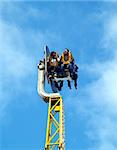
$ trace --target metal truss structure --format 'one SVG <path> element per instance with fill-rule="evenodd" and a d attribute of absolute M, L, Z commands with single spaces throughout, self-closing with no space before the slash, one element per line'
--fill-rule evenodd
<path fill-rule="evenodd" d="M 46 133 L 46 137 L 45 150 L 65 150 L 65 143 L 64 139 L 65 134 L 64 127 L 64 110 L 62 97 L 57 97 L 53 98 L 49 98 L 48 115 L 47 126 Z"/>

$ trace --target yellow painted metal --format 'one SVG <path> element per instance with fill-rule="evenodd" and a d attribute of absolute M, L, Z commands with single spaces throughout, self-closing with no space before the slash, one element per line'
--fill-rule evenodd
<path fill-rule="evenodd" d="M 55 108 L 55 112 L 59 112 L 60 110 L 60 106 L 56 106 Z"/>
<path fill-rule="evenodd" d="M 48 114 L 47 128 L 46 131 L 46 137 L 45 150 L 65 150 L 64 133 L 64 113 L 63 102 L 62 97 L 57 97 L 55 98 L 51 98 L 49 99 Z"/>

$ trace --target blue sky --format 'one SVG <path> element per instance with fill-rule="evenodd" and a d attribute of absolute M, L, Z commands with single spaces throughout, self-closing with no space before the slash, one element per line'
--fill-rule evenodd
<path fill-rule="evenodd" d="M 35 2 L 0 2 L 0 84 L 0 149 L 5 150 L 40 150 L 44 149 L 47 113 L 47 104 L 45 104 L 37 94 L 37 64 L 39 60 L 43 58 L 43 47 L 46 43 L 52 50 L 56 50 L 60 55 L 65 47 L 69 48 L 72 52 L 77 64 L 79 65 L 79 73 L 78 90 L 76 91 L 73 86 L 71 91 L 67 89 L 66 83 L 61 93 L 64 99 L 65 111 L 66 144 L 66 150 L 117 150 L 117 71 L 117 1 L 109 2 L 64 2 Z M 47 84 L 47 89 L 51 92 L 50 88 Z"/>

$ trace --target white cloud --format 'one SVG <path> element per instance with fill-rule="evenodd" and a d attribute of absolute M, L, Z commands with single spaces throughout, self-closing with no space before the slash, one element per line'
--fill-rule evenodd
<path fill-rule="evenodd" d="M 14 93 L 18 92 L 20 96 L 21 92 L 25 90 L 25 93 L 31 93 L 31 88 L 29 85 L 25 85 L 24 81 L 28 81 L 26 80 L 30 78 L 30 76 L 36 75 L 36 64 L 38 63 L 39 59 L 42 59 L 43 53 L 43 49 L 44 44 L 47 44 L 52 45 L 52 42 L 54 42 L 60 39 L 61 39 L 59 35 L 57 36 L 56 37 L 56 33 L 51 33 L 47 31 L 41 31 L 39 27 L 39 29 L 32 28 L 28 28 L 24 25 L 21 27 L 19 23 L 21 20 L 25 25 L 25 21 L 23 19 L 25 10 L 24 10 L 16 3 L 1 3 L 1 7 L 0 20 L 0 57 L 1 55 L 0 64 L 0 115 L 0 120 L 2 116 L 3 117 L 6 112 L 6 108 L 13 98 L 15 99 L 15 95 Z M 48 17 L 42 13 L 40 10 L 35 9 L 31 7 L 27 7 L 27 11 L 25 14 L 25 16 L 29 22 L 30 17 L 34 18 L 38 20 L 41 17 Z M 5 18 L 3 14 L 4 14 L 6 13 L 7 18 Z M 18 23 L 16 18 L 19 18 Z M 38 16 L 36 16 L 36 13 L 38 13 Z M 8 16 L 9 13 L 9 18 Z"/>
<path fill-rule="evenodd" d="M 115 50 L 117 46 L 116 42 L 117 44 L 117 14 L 112 14 L 114 13 L 111 14 L 105 17 L 108 17 L 103 21 L 105 21 L 104 30 L 104 39 L 103 37 L 101 44 L 103 45 L 101 46 L 107 49 L 111 49 L 111 51 L 115 51 Z"/>
<path fill-rule="evenodd" d="M 26 74 L 31 72 L 31 68 L 26 66 L 29 64 L 29 66 L 32 66 L 33 60 L 30 55 L 29 53 L 29 56 L 26 52 L 26 48 L 22 39 L 23 39 L 23 36 L 21 31 L 16 27 L 1 21 L 0 26 L 0 50 L 1 60 L 0 67 L 2 68 L 1 71 L 1 75 L 13 76 L 11 77 L 15 78 L 19 78 L 25 76 Z"/>
<path fill-rule="evenodd" d="M 22 42 L 23 37 L 22 32 L 15 26 L 9 24 L 1 20 L 0 25 L 0 57 L 1 55 L 0 64 L 0 109 L 1 107 L 0 112 L 0 118 L 3 117 L 3 116 L 5 112 L 4 110 L 7 105 L 11 99 L 11 97 L 10 97 L 13 93 L 12 89 L 15 88 L 14 90 L 15 90 L 14 92 L 22 90 L 26 90 L 24 87 L 23 81 L 22 80 L 26 78 L 32 74 L 33 64 L 33 58 L 25 52 L 26 50 L 26 48 L 23 41 Z"/>
<path fill-rule="evenodd" d="M 117 115 L 117 91 L 116 93 L 117 87 L 117 55 L 115 49 L 116 51 L 117 46 L 116 42 L 117 36 L 117 20 L 115 20 L 115 16 L 111 17 L 113 18 L 110 18 L 109 22 L 105 28 L 105 34 L 104 36 L 105 40 L 103 41 L 104 47 L 106 44 L 107 52 L 109 47 L 109 52 L 113 53 L 113 57 L 112 60 L 107 61 L 99 65 L 102 67 L 103 65 L 107 67 L 106 68 L 104 71 L 100 69 L 100 70 L 102 74 L 98 81 L 95 81 L 93 84 L 89 85 L 87 86 L 89 86 L 88 90 L 89 94 L 88 96 L 91 98 L 91 102 L 95 105 L 92 105 L 97 109 L 99 109 L 98 119 L 96 120 L 96 124 L 94 125 L 96 129 L 93 131 L 96 135 L 97 136 L 93 139 L 98 139 L 96 140 L 100 142 L 99 143 L 95 149 L 98 150 L 113 150 L 117 149 L 117 145 L 115 143 L 117 136 L 116 129 L 117 131 L 116 123 L 117 125 L 117 120 L 115 116 Z M 89 122 L 91 121 L 91 125 L 94 121 L 94 120 L 90 120 Z M 96 114 L 95 112 L 91 112 L 94 113 L 95 116 Z"/>
<path fill-rule="evenodd" d="M 84 131 L 90 141 L 95 141 L 95 143 L 90 147 L 86 149 L 91 150 L 116 150 L 117 148 L 116 140 L 117 138 L 117 117 L 116 119 L 117 113 L 117 50 L 117 15 L 115 14 L 114 14 L 104 20 L 104 34 L 103 38 L 101 42 L 102 46 L 107 53 L 109 52 L 109 53 L 113 54 L 111 59 L 107 60 L 104 62 L 99 62 L 97 59 L 97 62 L 93 62 L 93 64 L 89 66 L 85 65 L 83 67 L 86 72 L 93 76 L 97 76 L 97 79 L 87 84 L 86 86 L 79 90 L 80 94 L 79 99 L 75 100 L 74 98 L 75 105 L 78 115 L 82 115 L 87 121 L 87 123 L 88 129 Z M 77 106 L 76 103 L 77 101 L 78 101 Z"/>

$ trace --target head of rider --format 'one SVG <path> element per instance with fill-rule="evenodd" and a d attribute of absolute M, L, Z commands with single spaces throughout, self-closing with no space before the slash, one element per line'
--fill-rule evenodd
<path fill-rule="evenodd" d="M 52 51 L 51 54 L 52 59 L 56 59 L 57 57 L 57 55 L 55 51 Z"/>
<path fill-rule="evenodd" d="M 64 61 L 68 61 L 69 59 L 69 50 L 67 49 L 65 49 L 64 53 L 63 51 L 64 57 Z"/>
<path fill-rule="evenodd" d="M 58 65 L 58 57 L 59 57 L 57 53 L 54 51 L 52 51 L 50 55 L 49 62 L 50 62 L 50 66 L 52 66 L 57 67 Z"/>

